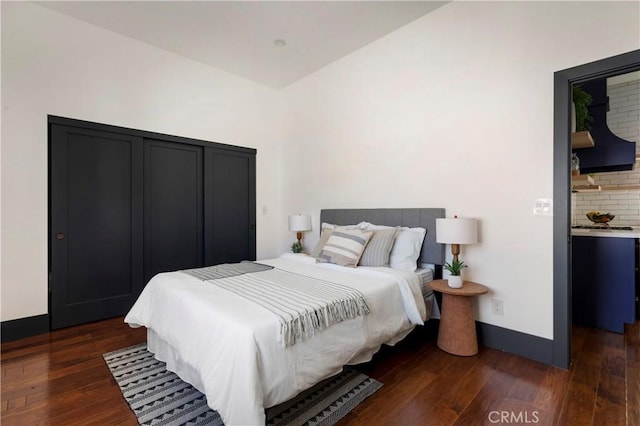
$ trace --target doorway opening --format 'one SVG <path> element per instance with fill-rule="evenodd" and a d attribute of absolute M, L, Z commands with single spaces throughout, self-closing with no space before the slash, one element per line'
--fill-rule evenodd
<path fill-rule="evenodd" d="M 552 364 L 561 368 L 568 368 L 571 360 L 572 299 L 571 224 L 571 146 L 570 142 L 571 110 L 571 90 L 573 85 L 597 79 L 625 74 L 640 69 L 640 49 L 627 53 L 559 71 L 554 74 L 554 178 L 553 261 L 553 292 L 554 332 Z"/>

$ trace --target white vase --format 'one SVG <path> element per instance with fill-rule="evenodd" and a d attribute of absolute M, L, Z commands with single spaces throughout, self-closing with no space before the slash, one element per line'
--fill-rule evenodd
<path fill-rule="evenodd" d="M 448 279 L 448 286 L 452 288 L 462 288 L 463 286 L 463 281 L 461 276 L 459 275 L 453 276 L 455 275 L 450 275 Z"/>

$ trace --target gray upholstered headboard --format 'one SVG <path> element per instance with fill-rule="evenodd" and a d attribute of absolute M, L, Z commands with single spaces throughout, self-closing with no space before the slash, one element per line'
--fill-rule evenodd
<path fill-rule="evenodd" d="M 424 227 L 427 231 L 418 263 L 428 263 L 438 265 L 443 265 L 445 261 L 445 245 L 436 243 L 435 225 L 435 218 L 445 218 L 445 208 L 420 208 L 392 209 L 380 208 L 378 209 L 329 209 L 321 210 L 320 221 L 338 225 L 345 225 L 356 224 L 362 221 L 366 221 L 378 225 L 417 227 Z"/>

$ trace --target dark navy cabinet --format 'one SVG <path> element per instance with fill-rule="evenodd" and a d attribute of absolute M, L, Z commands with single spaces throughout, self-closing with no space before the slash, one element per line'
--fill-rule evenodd
<path fill-rule="evenodd" d="M 619 333 L 624 332 L 624 323 L 634 323 L 636 316 L 636 287 L 638 254 L 637 239 L 627 238 L 580 236 L 572 236 L 572 315 L 574 324 L 598 328 Z"/>

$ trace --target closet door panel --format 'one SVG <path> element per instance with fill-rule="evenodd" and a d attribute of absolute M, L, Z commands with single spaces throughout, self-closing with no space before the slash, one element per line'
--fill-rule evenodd
<path fill-rule="evenodd" d="M 145 236 L 145 280 L 147 281 L 160 272 L 199 267 L 203 265 L 203 148 L 199 146 L 167 142 L 156 140 L 145 140 L 144 218 Z"/>
<path fill-rule="evenodd" d="M 126 314 L 148 281 L 157 273 L 256 258 L 255 203 L 255 150 L 251 149 L 53 116 L 49 116 L 49 309 L 52 329 L 70 326 Z"/>
<path fill-rule="evenodd" d="M 50 183 L 51 187 L 50 209 L 51 301 L 51 315 L 52 329 L 122 315 L 129 309 L 142 289 L 142 142 L 137 137 L 56 125 L 52 125 L 51 132 Z"/>
<path fill-rule="evenodd" d="M 232 152 L 210 148 L 206 148 L 206 177 L 205 182 L 206 214 L 206 264 L 232 263 L 247 260 L 255 260 L 256 255 L 255 206 L 255 155 Z"/>

